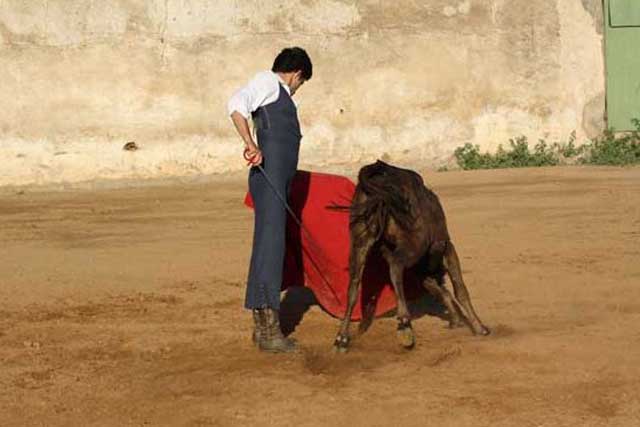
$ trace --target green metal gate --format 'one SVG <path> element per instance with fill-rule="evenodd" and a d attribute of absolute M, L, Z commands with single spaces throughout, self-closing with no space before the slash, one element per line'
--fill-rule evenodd
<path fill-rule="evenodd" d="M 640 119 L 640 0 L 604 0 L 605 24 L 606 90 L 608 126 L 618 131 L 634 130 L 631 119 Z"/>

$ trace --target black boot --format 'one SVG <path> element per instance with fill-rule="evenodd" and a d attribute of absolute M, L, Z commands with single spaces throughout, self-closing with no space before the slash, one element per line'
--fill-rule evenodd
<path fill-rule="evenodd" d="M 260 350 L 273 353 L 283 352 L 287 353 L 296 351 L 297 348 L 295 342 L 291 339 L 284 337 L 280 328 L 278 311 L 267 307 L 266 309 L 262 310 L 264 315 L 266 329 L 264 335 L 257 341 Z"/>
<path fill-rule="evenodd" d="M 266 337 L 267 333 L 267 329 L 265 313 L 265 309 L 253 309 L 252 312 L 254 323 L 254 329 L 252 335 L 252 340 L 254 344 L 259 346 L 261 341 Z"/>

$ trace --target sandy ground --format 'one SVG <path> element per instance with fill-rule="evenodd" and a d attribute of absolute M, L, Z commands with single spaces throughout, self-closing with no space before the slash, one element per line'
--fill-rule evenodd
<path fill-rule="evenodd" d="M 3 192 L 0 199 L 0 424 L 4 426 L 255 425 L 296 426 L 638 426 L 640 420 L 640 169 L 574 168 L 438 173 L 424 172 L 425 178 L 441 197 L 476 309 L 493 334 L 488 338 L 473 337 L 467 329 L 449 330 L 438 317 L 425 316 L 413 322 L 419 341 L 414 351 L 403 351 L 395 341 L 395 319 L 380 319 L 347 355 L 334 355 L 330 347 L 339 323 L 314 306 L 294 333 L 303 350 L 297 355 L 261 355 L 250 343 L 251 320 L 242 307 L 253 214 L 242 205 L 245 179 L 215 180 L 205 184 L 176 184 L 93 191 L 77 190 L 46 192 L 30 189 Z"/>

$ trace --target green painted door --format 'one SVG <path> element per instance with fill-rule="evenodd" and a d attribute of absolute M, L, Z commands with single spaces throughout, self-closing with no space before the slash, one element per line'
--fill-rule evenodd
<path fill-rule="evenodd" d="M 608 126 L 618 131 L 635 130 L 631 120 L 635 118 L 640 120 L 640 0 L 605 0 L 604 6 L 605 16 L 605 40 L 607 107 Z"/>

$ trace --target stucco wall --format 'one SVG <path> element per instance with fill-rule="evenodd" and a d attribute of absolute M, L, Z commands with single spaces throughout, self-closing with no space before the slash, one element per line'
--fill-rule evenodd
<path fill-rule="evenodd" d="M 406 165 L 436 166 L 450 161 L 454 149 L 468 141 L 490 150 L 518 135 L 562 139 L 575 129 L 580 139 L 603 129 L 604 87 L 600 2 L 596 0 L 433 0 L 429 1 L 325 0 L 245 1 L 235 0 L 0 0 L 0 185 L 76 181 L 92 179 L 218 173 L 244 169 L 239 143 L 224 107 L 230 94 L 258 71 L 269 68 L 280 48 L 296 44 L 305 47 L 314 61 L 314 78 L 296 95 L 304 133 L 301 167 L 335 171 L 381 157 Z M 122 145 L 133 140 L 142 148 L 135 152 L 122 151 Z"/>

